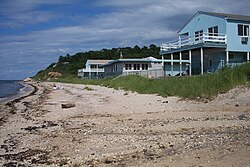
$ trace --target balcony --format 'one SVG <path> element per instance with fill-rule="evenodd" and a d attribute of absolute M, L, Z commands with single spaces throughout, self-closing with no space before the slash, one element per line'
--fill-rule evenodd
<path fill-rule="evenodd" d="M 172 41 L 166 44 L 162 44 L 160 50 L 162 52 L 170 52 L 176 50 L 178 50 L 201 45 L 213 47 L 225 47 L 227 43 L 227 39 L 226 35 L 220 34 L 215 34 L 201 33 L 203 34 L 199 34 L 199 36 L 191 36 L 183 37 L 178 40 L 174 41 Z"/>
<path fill-rule="evenodd" d="M 78 72 L 79 73 L 85 73 L 98 72 L 104 72 L 104 68 L 87 68 L 89 69 L 84 68 L 83 69 L 79 69 Z"/>

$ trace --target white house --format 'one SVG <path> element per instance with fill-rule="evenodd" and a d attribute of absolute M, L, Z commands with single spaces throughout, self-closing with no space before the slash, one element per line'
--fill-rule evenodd
<path fill-rule="evenodd" d="M 103 69 L 102 65 L 110 61 L 113 61 L 111 60 L 87 60 L 86 65 L 85 63 L 85 68 L 81 69 L 78 70 L 78 77 L 89 79 L 99 78 L 103 77 L 104 73 L 104 67 Z"/>

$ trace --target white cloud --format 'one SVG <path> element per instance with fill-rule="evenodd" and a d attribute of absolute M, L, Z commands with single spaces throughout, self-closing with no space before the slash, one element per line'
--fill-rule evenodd
<path fill-rule="evenodd" d="M 76 52 L 106 48 L 120 47 L 122 46 L 147 45 L 154 43 L 158 45 L 166 41 L 174 39 L 178 30 L 196 11 L 200 10 L 241 14 L 246 14 L 250 15 L 249 10 L 250 4 L 245 0 L 238 1 L 230 0 L 224 1 L 218 0 L 214 0 L 212 4 L 210 0 L 177 0 L 173 1 L 167 0 L 125 0 L 106 0 L 104 1 L 97 1 L 93 3 L 91 7 L 108 8 L 109 10 L 97 14 L 93 13 L 93 16 L 88 19 L 83 18 L 84 22 L 80 22 L 74 25 L 62 26 L 45 30 L 26 32 L 25 34 L 21 33 L 18 35 L 1 35 L 0 42 L 0 54 L 1 62 L 7 63 L 12 62 L 14 58 L 19 62 L 29 64 L 29 70 L 25 69 L 23 71 L 35 71 L 45 67 L 49 64 L 57 60 L 58 56 L 63 55 L 67 53 L 72 54 Z M 9 0 L 0 7 L 0 13 L 4 16 L 8 17 L 9 21 L 0 24 L 11 25 L 15 27 L 19 26 L 44 22 L 52 24 L 49 20 L 59 17 L 64 17 L 58 13 L 54 11 L 43 11 L 38 8 L 42 5 L 69 5 L 74 2 L 69 0 Z M 68 18 L 77 18 L 79 21 L 84 14 L 80 13 L 77 15 L 65 17 L 65 23 Z M 14 68 L 21 65 L 19 63 L 12 66 L 0 66 L 1 72 L 5 68 Z M 73 1 L 80 4 L 84 6 L 84 1 Z"/>
<path fill-rule="evenodd" d="M 1 2 L 0 11 L 1 16 L 2 14 L 2 18 L 5 21 L 1 21 L 0 26 L 3 27 L 8 27 L 15 28 L 24 26 L 28 24 L 33 24 L 46 22 L 53 19 L 62 17 L 59 14 L 54 12 L 55 11 L 51 11 L 40 9 L 38 8 L 42 6 L 43 5 L 62 5 L 71 4 L 72 2 L 73 1 L 65 0 L 9 0 L 2 3 Z"/>

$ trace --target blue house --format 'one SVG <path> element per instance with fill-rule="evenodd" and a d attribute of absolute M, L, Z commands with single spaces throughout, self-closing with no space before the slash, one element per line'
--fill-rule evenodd
<path fill-rule="evenodd" d="M 173 41 L 161 45 L 160 55 L 162 55 L 162 60 L 164 63 L 164 68 L 165 74 L 170 76 L 192 74 L 200 74 L 214 72 L 226 66 L 234 66 L 245 62 L 249 62 L 250 42 L 249 27 L 250 29 L 250 16 L 239 15 L 219 13 L 206 12 L 198 11 L 178 32 L 179 40 Z"/>

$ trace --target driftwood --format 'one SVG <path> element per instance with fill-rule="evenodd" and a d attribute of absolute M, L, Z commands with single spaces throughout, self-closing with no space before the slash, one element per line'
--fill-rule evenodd
<path fill-rule="evenodd" d="M 70 108 L 75 107 L 75 104 L 71 103 L 65 103 L 60 105 L 62 106 L 60 107 L 65 108 Z"/>

